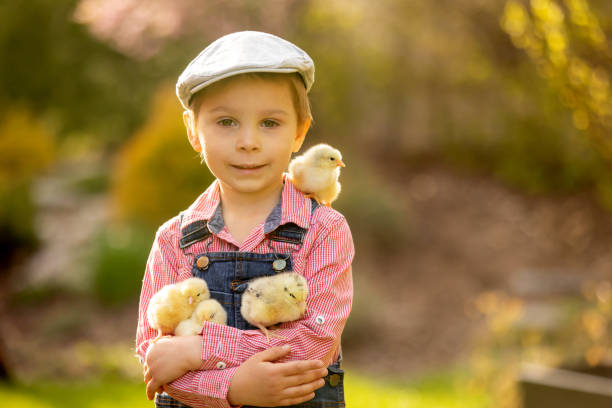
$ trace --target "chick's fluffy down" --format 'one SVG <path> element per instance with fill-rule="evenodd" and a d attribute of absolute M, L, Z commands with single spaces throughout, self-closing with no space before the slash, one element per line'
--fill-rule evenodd
<path fill-rule="evenodd" d="M 216 299 L 207 299 L 202 301 L 198 304 L 190 318 L 184 320 L 179 323 L 175 330 L 175 336 L 185 336 L 198 335 L 202 330 L 205 321 L 225 325 L 227 321 L 227 313 L 221 304 Z"/>
<path fill-rule="evenodd" d="M 181 321 L 190 317 L 200 301 L 210 298 L 210 294 L 206 282 L 202 279 L 193 277 L 174 284 L 167 285 L 153 295 L 148 306 L 147 315 L 149 324 L 161 334 L 169 334 L 173 333 L 176 327 Z"/>
<path fill-rule="evenodd" d="M 284 322 L 294 321 L 302 317 L 306 310 L 306 305 L 305 301 L 308 294 L 308 288 L 305 278 L 296 272 L 285 272 L 273 276 L 257 278 L 251 281 L 242 297 L 241 310 L 242 316 L 251 324 L 261 328 Z"/>
<path fill-rule="evenodd" d="M 318 144 L 307 150 L 304 154 L 293 159 L 289 164 L 288 171 L 291 182 L 295 185 L 295 187 L 307 195 L 315 198 L 321 203 L 328 205 L 337 198 L 341 190 L 341 185 L 338 180 L 340 173 L 340 168 L 345 166 L 340 152 L 327 144 Z"/>

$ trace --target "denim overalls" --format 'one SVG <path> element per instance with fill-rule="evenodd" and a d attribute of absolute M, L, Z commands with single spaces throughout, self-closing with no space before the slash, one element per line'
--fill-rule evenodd
<path fill-rule="evenodd" d="M 298 252 L 303 242 L 306 230 L 293 223 L 285 223 L 267 234 L 268 244 L 272 251 L 271 253 L 261 253 L 236 251 L 222 252 L 206 252 L 195 254 L 184 250 L 196 242 L 208 239 L 213 234 L 208 230 L 208 220 L 197 220 L 181 228 L 181 237 L 179 244 L 184 253 L 194 255 L 192 275 L 206 280 L 212 297 L 220 302 L 228 313 L 227 325 L 244 330 L 258 329 L 245 321 L 240 312 L 241 297 L 250 279 L 292 270 L 292 261 L 291 254 L 275 252 L 273 243 L 276 241 L 294 244 L 296 248 L 290 252 Z M 315 391 L 315 398 L 294 407 L 345 407 L 343 382 L 344 372 L 341 368 L 342 353 L 337 361 L 328 366 L 328 375 L 324 377 L 325 385 Z M 174 399 L 166 393 L 156 395 L 155 407 L 184 408 L 188 406 Z M 219 206 L 211 218 L 210 225 L 222 228 L 223 221 Z M 280 217 L 280 202 L 269 216 L 266 222 L 278 221 Z M 318 207 L 317 201 L 312 200 L 311 214 Z M 206 248 L 213 242 L 211 238 Z M 183 218 L 181 213 L 181 224 Z"/>

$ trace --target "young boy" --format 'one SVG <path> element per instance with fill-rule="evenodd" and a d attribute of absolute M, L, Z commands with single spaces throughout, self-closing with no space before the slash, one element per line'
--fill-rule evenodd
<path fill-rule="evenodd" d="M 156 407 L 263 406 L 344 406 L 343 373 L 341 367 L 340 337 L 351 308 L 353 294 L 351 264 L 354 254 L 354 245 L 346 219 L 337 211 L 317 204 L 295 188 L 284 173 L 293 153 L 299 151 L 311 123 L 311 117 L 307 95 L 314 80 L 314 65 L 310 57 L 294 44 L 267 33 L 244 31 L 221 37 L 206 48 L 189 64 L 177 81 L 177 94 L 185 110 L 183 117 L 191 145 L 203 158 L 216 179 L 190 207 L 165 223 L 158 229 L 146 267 L 141 294 L 136 342 L 138 354 L 144 364 L 144 374 L 149 400 L 157 393 Z M 146 313 L 150 297 L 162 287 L 196 275 L 207 281 L 212 297 L 220 301 L 228 313 L 227 326 L 206 321 L 201 335 L 184 337 L 166 336 L 151 344 L 156 332 L 148 323 Z M 299 320 L 280 324 L 269 342 L 264 334 L 240 316 L 241 295 L 250 279 L 292 270 L 304 276 L 308 284 L 307 311 Z"/>

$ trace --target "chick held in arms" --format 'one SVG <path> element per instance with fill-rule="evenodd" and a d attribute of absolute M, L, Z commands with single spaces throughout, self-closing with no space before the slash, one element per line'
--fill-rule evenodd
<path fill-rule="evenodd" d="M 152 341 L 155 342 L 164 334 L 172 334 L 179 323 L 184 320 L 190 317 L 199 303 L 204 300 L 210 298 L 210 294 L 207 283 L 202 279 L 193 277 L 174 284 L 166 285 L 153 295 L 149 303 L 147 311 L 147 316 L 149 323 L 154 329 L 158 330 L 158 336 Z"/>
<path fill-rule="evenodd" d="M 318 144 L 308 149 L 304 154 L 293 159 L 290 163 L 288 167 L 289 178 L 296 188 L 301 191 L 308 197 L 314 198 L 319 203 L 331 207 L 331 203 L 337 198 L 341 190 L 341 185 L 338 180 L 340 173 L 340 167 L 345 167 L 341 154 L 338 150 L 326 144 Z"/>
<path fill-rule="evenodd" d="M 294 272 L 283 272 L 275 275 L 257 278 L 252 280 L 242 296 L 241 313 L 245 320 L 258 328 L 265 334 L 268 342 L 271 336 L 280 338 L 284 337 L 269 332 L 267 327 L 280 323 L 298 320 L 306 311 L 306 298 L 308 294 L 308 288 L 306 280 L 302 275 Z"/>
<path fill-rule="evenodd" d="M 226 325 L 227 319 L 227 313 L 221 304 L 216 300 L 212 298 L 201 301 L 196 307 L 191 317 L 180 322 L 173 333 L 177 336 L 185 336 L 198 335 L 202 330 L 205 321 Z"/>

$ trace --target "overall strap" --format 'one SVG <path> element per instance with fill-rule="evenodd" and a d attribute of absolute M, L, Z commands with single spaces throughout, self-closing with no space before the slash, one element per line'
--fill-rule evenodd
<path fill-rule="evenodd" d="M 183 249 L 195 243 L 208 238 L 212 234 L 209 230 L 207 224 L 207 220 L 197 220 L 181 229 L 181 237 L 179 241 L 179 247 Z M 181 212 L 181 223 L 182 225 L 183 214 Z"/>
<path fill-rule="evenodd" d="M 306 229 L 301 227 L 294 223 L 286 223 L 279 226 L 268 234 L 268 238 L 272 241 L 285 242 L 297 244 L 302 244 L 303 242 Z M 319 205 L 315 199 L 311 198 L 311 217 L 315 210 Z"/>

